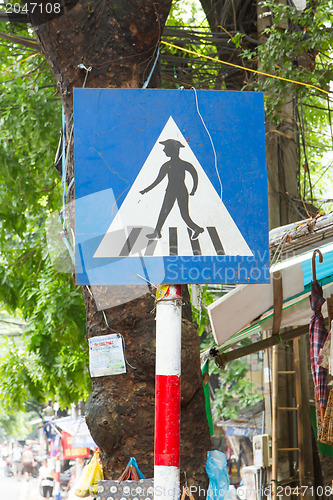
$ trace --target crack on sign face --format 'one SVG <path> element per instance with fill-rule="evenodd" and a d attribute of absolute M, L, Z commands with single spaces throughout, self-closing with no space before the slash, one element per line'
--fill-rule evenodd
<path fill-rule="evenodd" d="M 123 195 L 130 187 L 129 185 L 118 197 L 115 201 L 113 205 L 112 204 L 112 209 L 111 213 L 113 213 L 115 206 L 117 209 L 117 203 L 119 200 Z"/>
<path fill-rule="evenodd" d="M 120 179 L 124 181 L 128 184 L 129 184 L 129 181 L 121 176 L 117 171 L 112 170 L 112 169 L 107 162 L 100 152 L 99 152 L 94 148 L 92 147 L 88 148 L 96 152 L 104 162 L 109 170 L 114 174 L 118 176 Z"/>

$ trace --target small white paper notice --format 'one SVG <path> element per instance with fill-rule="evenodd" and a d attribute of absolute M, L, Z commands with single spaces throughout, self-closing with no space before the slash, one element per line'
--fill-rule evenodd
<path fill-rule="evenodd" d="M 122 338 L 116 334 L 111 334 L 89 338 L 89 368 L 91 377 L 96 377 L 121 374 L 126 373 L 126 369 L 123 348 Z"/>

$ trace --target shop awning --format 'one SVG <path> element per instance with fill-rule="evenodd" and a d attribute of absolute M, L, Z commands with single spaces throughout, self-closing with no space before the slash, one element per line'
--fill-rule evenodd
<path fill-rule="evenodd" d="M 272 329 L 274 312 L 273 283 L 273 273 L 280 271 L 282 278 L 283 302 L 280 328 L 284 328 L 309 324 L 312 313 L 309 300 L 310 288 L 312 277 L 312 261 L 313 249 L 290 259 L 287 259 L 271 268 L 271 283 L 260 285 L 240 285 L 207 307 L 216 343 L 224 350 L 243 339 L 248 337 L 254 333 Z M 319 246 L 324 258 L 323 263 L 317 264 L 317 279 L 322 283 L 325 299 L 333 293 L 333 243 L 326 245 Z M 327 304 L 323 308 L 323 315 L 327 316 Z"/>
<path fill-rule="evenodd" d="M 74 417 L 63 417 L 65 418 L 56 419 L 49 422 L 49 423 L 54 424 L 59 428 L 72 436 L 72 446 L 76 448 L 93 448 L 98 447 L 92 438 L 84 417 L 72 418 Z"/>
<path fill-rule="evenodd" d="M 264 402 L 260 400 L 260 402 L 250 407 L 244 408 L 239 408 L 239 415 L 237 419 L 229 420 L 221 420 L 216 423 L 217 427 L 222 427 L 226 436 L 245 437 L 252 437 L 263 433 L 264 425 Z"/>

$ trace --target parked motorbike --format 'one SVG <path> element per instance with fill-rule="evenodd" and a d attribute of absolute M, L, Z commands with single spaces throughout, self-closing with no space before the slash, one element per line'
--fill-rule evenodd
<path fill-rule="evenodd" d="M 13 475 L 13 468 L 11 463 L 9 459 L 7 459 L 6 464 L 4 469 L 4 473 L 6 477 L 12 477 Z"/>
<path fill-rule="evenodd" d="M 60 485 L 62 489 L 68 489 L 68 487 L 71 477 L 72 473 L 73 472 L 69 469 L 65 471 L 60 473 Z"/>
<path fill-rule="evenodd" d="M 7 459 L 6 464 L 4 468 L 4 473 L 6 477 L 12 477 L 14 474 L 12 464 L 10 460 L 11 459 Z M 39 474 L 39 470 L 41 465 L 40 463 L 36 461 L 33 467 L 31 472 L 31 476 L 34 478 L 37 478 Z"/>
<path fill-rule="evenodd" d="M 31 474 L 33 478 L 37 478 L 39 474 L 39 470 L 41 466 L 41 463 L 37 461 L 36 460 L 32 469 Z"/>

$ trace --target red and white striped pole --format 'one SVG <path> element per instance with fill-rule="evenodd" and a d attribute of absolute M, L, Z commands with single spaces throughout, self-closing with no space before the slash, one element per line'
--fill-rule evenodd
<path fill-rule="evenodd" d="M 160 299 L 157 295 L 156 316 L 156 369 L 155 392 L 155 424 L 154 491 L 155 500 L 177 500 L 180 496 L 180 399 L 181 391 L 180 386 L 181 364 L 181 334 L 182 306 L 181 285 L 169 285 L 166 289 L 165 293 Z"/>

